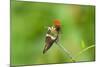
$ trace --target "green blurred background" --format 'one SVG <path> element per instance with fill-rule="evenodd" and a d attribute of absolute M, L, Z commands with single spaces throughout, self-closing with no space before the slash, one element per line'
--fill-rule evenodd
<path fill-rule="evenodd" d="M 47 27 L 51 25 L 53 25 L 53 21 L 58 18 L 61 22 L 61 27 L 62 27 L 60 35 L 60 44 L 65 47 L 68 51 L 70 51 L 72 56 L 76 56 L 79 52 L 89 46 L 94 45 L 95 45 L 95 6 L 87 5 L 77 5 L 65 4 L 47 3 L 29 2 L 21 2 L 13 0 L 11 0 L 11 65 L 22 65 L 41 64 L 45 64 L 58 63 L 62 63 L 71 62 L 69 57 L 66 57 L 66 54 L 55 44 L 46 52 L 48 53 L 43 54 L 43 51 L 45 43 L 45 35 L 47 31 Z M 85 61 L 94 61 L 95 59 L 95 48 L 92 48 L 84 52 L 74 60 L 76 60 L 76 62 Z"/>

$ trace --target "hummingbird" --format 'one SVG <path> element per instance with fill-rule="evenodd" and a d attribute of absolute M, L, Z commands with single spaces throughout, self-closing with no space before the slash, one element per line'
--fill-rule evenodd
<path fill-rule="evenodd" d="M 45 42 L 44 51 L 43 49 L 43 54 L 49 50 L 47 49 L 51 49 L 50 48 L 53 44 L 58 42 L 59 37 L 59 33 L 61 29 L 61 24 L 59 20 L 57 19 L 53 21 L 53 26 L 49 27 L 48 28 L 46 35 Z"/>

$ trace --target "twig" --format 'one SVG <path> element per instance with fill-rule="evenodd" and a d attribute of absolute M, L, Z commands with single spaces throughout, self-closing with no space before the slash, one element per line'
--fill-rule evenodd
<path fill-rule="evenodd" d="M 56 43 L 67 55 L 68 53 L 68 55 L 72 61 L 72 62 L 76 62 L 76 60 L 75 59 L 84 52 L 93 47 L 95 47 L 95 45 L 92 45 L 84 49 L 78 53 L 75 57 L 71 56 L 71 53 L 60 44 Z"/>
<path fill-rule="evenodd" d="M 71 53 L 60 44 L 56 43 L 67 55 L 68 53 L 68 55 L 70 58 L 72 62 L 76 62 L 71 55 Z"/>
<path fill-rule="evenodd" d="M 79 52 L 74 58 L 75 59 L 76 58 L 84 52 L 93 47 L 95 47 L 95 45 L 92 45 L 88 47 Z"/>

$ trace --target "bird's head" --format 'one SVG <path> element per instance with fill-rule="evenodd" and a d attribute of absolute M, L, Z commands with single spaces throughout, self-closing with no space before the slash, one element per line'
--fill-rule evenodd
<path fill-rule="evenodd" d="M 60 20 L 56 19 L 54 21 L 54 25 L 57 31 L 59 31 L 61 27 L 61 23 Z"/>

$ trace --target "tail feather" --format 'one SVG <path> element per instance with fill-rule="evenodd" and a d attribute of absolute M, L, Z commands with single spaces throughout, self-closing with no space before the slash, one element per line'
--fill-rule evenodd
<path fill-rule="evenodd" d="M 49 48 L 53 45 L 53 40 L 51 44 L 46 44 L 43 51 L 43 54 L 47 52 Z"/>
<path fill-rule="evenodd" d="M 50 45 L 46 44 L 44 50 L 43 51 L 43 55 L 50 47 Z"/>
<path fill-rule="evenodd" d="M 46 50 L 44 48 L 43 53 L 44 55 L 46 51 Z"/>

